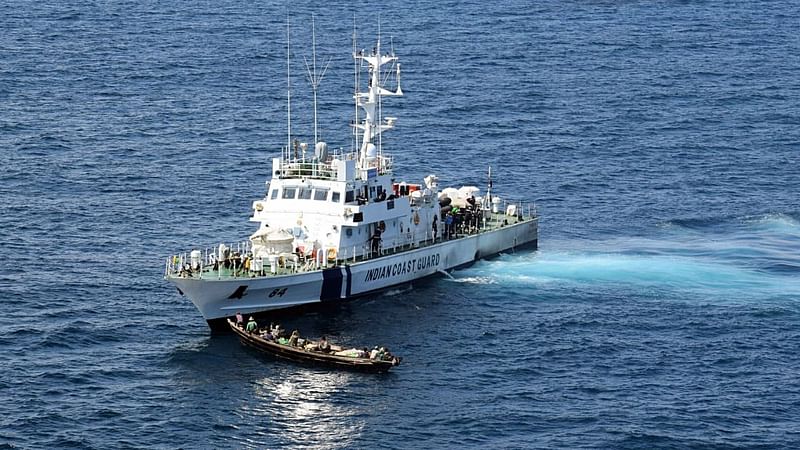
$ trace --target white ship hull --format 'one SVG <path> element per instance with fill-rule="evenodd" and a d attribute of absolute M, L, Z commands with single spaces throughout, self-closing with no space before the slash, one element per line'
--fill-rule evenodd
<path fill-rule="evenodd" d="M 173 277 L 169 278 L 195 305 L 212 328 L 237 312 L 245 314 L 256 314 L 323 302 L 344 300 L 407 283 L 447 270 L 466 265 L 479 259 L 524 246 L 536 248 L 538 236 L 538 220 L 534 218 L 488 231 L 347 265 L 343 265 L 316 271 L 286 275 L 216 279 L 212 277 L 201 278 L 183 277 Z"/>

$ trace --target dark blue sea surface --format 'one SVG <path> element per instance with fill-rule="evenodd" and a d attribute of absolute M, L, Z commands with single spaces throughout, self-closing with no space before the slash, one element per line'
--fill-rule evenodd
<path fill-rule="evenodd" d="M 42 2 L 7 0 L 0 8 L 0 350 L 0 448 L 800 448 L 800 10 L 794 1 L 424 1 L 382 5 L 333 1 L 294 5 L 223 0 L 214 2 L 98 1 Z M 351 147 L 353 21 L 358 25 L 359 47 L 371 49 L 380 27 L 383 45 L 401 56 L 404 97 L 385 100 L 384 114 L 398 117 L 397 128 L 384 136 L 384 147 L 395 155 L 397 177 L 413 181 L 435 172 L 445 185 L 485 185 L 487 166 L 493 167 L 495 191 L 506 198 L 536 201 L 541 218 L 539 250 L 503 255 L 442 277 L 287 320 L 285 325 L 345 343 L 382 343 L 404 357 L 404 364 L 386 376 L 333 372 L 276 362 L 243 348 L 233 336 L 212 336 L 198 311 L 161 277 L 166 256 L 200 246 L 244 240 L 256 228 L 248 219 L 252 201 L 262 196 L 272 160 L 286 141 L 286 17 L 292 22 L 293 132 L 309 142 L 314 131 L 303 57 L 311 57 L 311 13 L 315 13 L 319 59 L 333 58 L 319 93 L 320 134 L 334 149 Z"/>

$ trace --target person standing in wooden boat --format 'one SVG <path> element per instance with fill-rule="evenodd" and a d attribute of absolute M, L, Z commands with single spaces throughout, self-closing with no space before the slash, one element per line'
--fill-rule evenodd
<path fill-rule="evenodd" d="M 294 329 L 289 339 L 289 345 L 293 347 L 295 347 L 298 345 L 298 341 L 300 337 L 299 333 L 297 329 Z"/>
<path fill-rule="evenodd" d="M 251 333 L 256 332 L 258 328 L 257 322 L 255 320 L 253 316 L 250 316 L 249 320 L 246 327 L 246 332 Z"/>

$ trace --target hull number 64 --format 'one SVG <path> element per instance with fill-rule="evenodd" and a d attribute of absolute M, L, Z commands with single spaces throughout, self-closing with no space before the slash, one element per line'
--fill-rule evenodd
<path fill-rule="evenodd" d="M 268 297 L 271 298 L 278 296 L 276 297 L 281 297 L 286 293 L 287 289 L 288 288 L 276 288 L 270 293 Z"/>

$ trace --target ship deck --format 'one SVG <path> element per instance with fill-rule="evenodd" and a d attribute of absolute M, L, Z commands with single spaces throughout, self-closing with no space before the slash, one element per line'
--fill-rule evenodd
<path fill-rule="evenodd" d="M 246 261 L 249 249 L 248 242 L 230 246 L 234 250 L 232 258 L 222 261 L 213 261 L 209 256 L 215 254 L 215 249 L 207 249 L 201 262 L 192 266 L 191 258 L 187 254 L 177 255 L 168 258 L 165 268 L 165 278 L 189 278 L 227 280 L 282 276 L 319 271 L 329 268 L 354 264 L 396 254 L 404 253 L 448 241 L 456 240 L 490 232 L 508 226 L 526 222 L 538 221 L 538 215 L 533 210 L 529 214 L 513 216 L 502 213 L 492 213 L 477 227 L 464 227 L 449 234 L 442 232 L 443 236 L 435 239 L 428 234 L 417 239 L 411 234 L 407 241 L 386 243 L 376 252 L 369 249 L 369 244 L 365 244 L 363 252 L 353 251 L 351 256 L 331 258 L 321 264 L 312 258 L 299 257 L 297 262 L 290 260 L 279 260 L 274 268 L 264 261 L 263 270 L 250 270 Z"/>

